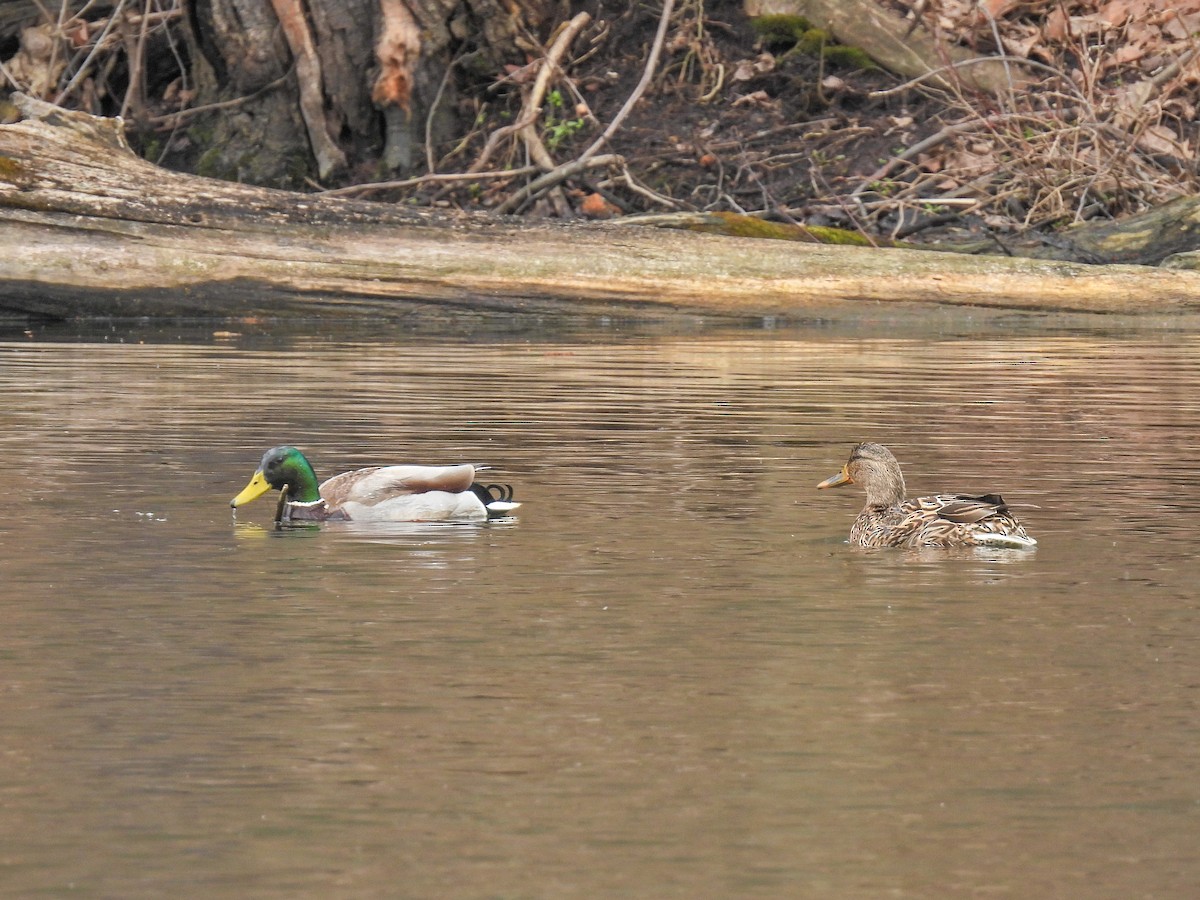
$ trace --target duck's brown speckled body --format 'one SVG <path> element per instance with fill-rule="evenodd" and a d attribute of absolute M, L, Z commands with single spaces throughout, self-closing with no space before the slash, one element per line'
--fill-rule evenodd
<path fill-rule="evenodd" d="M 1037 543 L 1025 530 L 999 494 L 971 495 L 941 494 L 907 499 L 903 476 L 898 462 L 888 449 L 877 443 L 865 442 L 856 446 L 840 472 L 820 483 L 818 488 L 829 488 L 851 483 L 861 484 L 867 493 L 866 504 L 852 525 L 850 542 L 866 548 L 899 547 L 954 547 L 985 546 L 1030 549 Z"/>

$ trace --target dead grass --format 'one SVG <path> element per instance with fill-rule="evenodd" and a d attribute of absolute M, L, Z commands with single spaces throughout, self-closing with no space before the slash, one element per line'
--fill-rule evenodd
<path fill-rule="evenodd" d="M 943 127 L 931 138 L 897 156 L 852 195 L 936 209 L 940 201 L 971 202 L 963 209 L 980 215 L 991 228 L 1009 230 L 1056 227 L 1100 216 L 1118 218 L 1197 191 L 1200 183 L 1194 160 L 1197 140 L 1193 94 L 1200 75 L 1195 31 L 1200 30 L 1200 3 L 1181 3 L 1168 12 L 1149 0 L 1036 3 L 990 2 L 977 6 L 954 0 L 926 4 L 924 26 L 957 35 L 959 41 L 1031 69 L 1043 79 L 1037 90 L 984 99 L 962 92 L 930 94 L 944 103 Z M 886 204 L 871 210 L 872 219 L 879 222 L 887 212 Z"/>

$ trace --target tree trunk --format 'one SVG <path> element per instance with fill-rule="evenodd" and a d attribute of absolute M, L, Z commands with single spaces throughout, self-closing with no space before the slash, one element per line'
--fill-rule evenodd
<path fill-rule="evenodd" d="M 445 76 L 456 54 L 471 51 L 477 63 L 498 74 L 505 61 L 525 62 L 523 51 L 534 49 L 521 35 L 537 32 L 552 4 L 546 0 L 511 5 L 486 0 L 193 0 L 190 19 L 194 42 L 194 72 L 201 91 L 197 104 L 237 103 L 190 127 L 192 160 L 177 160 L 174 165 L 207 175 L 265 185 L 300 187 L 306 179 L 326 180 L 349 168 L 374 176 L 383 171 L 423 170 L 426 121 L 433 113 L 434 136 L 448 134 L 455 107 L 454 79 Z"/>
<path fill-rule="evenodd" d="M 259 184 L 301 182 L 299 176 L 308 171 L 308 156 L 293 78 L 287 79 L 290 67 L 288 48 L 269 3 L 262 0 L 199 0 L 192 5 L 194 44 L 192 75 L 198 91 L 196 105 L 225 104 L 240 100 L 247 101 L 193 120 L 187 132 L 190 139 L 187 167 L 207 176 Z"/>

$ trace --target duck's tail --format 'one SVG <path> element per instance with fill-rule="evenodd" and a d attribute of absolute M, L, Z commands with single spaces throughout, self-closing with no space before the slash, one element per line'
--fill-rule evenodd
<path fill-rule="evenodd" d="M 513 500 L 513 489 L 511 485 L 505 484 L 484 484 L 476 482 L 471 485 L 470 489 L 480 499 L 487 511 L 490 518 L 503 517 L 509 515 L 522 504 Z"/>
<path fill-rule="evenodd" d="M 976 543 L 981 546 L 1012 549 L 1033 549 L 1038 543 L 1035 539 L 1026 535 L 985 532 L 976 535 Z"/>

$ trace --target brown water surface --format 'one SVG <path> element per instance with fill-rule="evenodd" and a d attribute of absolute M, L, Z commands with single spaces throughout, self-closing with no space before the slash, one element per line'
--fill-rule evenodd
<path fill-rule="evenodd" d="M 994 330 L 907 336 L 814 329 L 673 333 L 516 334 L 472 340 L 397 332 L 214 339 L 210 330 L 150 336 L 121 331 L 69 341 L 15 337 L 0 344 L 0 445 L 6 500 L 0 542 L 0 886 L 7 895 L 275 897 L 1189 897 L 1200 880 L 1200 538 L 1200 337 L 1192 333 Z M 336 526 L 274 530 L 267 498 L 232 515 L 228 505 L 269 445 L 297 443 L 323 475 L 374 462 L 482 462 L 524 502 L 516 521 L 479 526 Z M 862 495 L 814 489 L 862 438 L 886 442 L 903 462 L 910 490 L 1002 491 L 1040 543 L 1036 551 L 857 552 L 844 542 Z"/>

